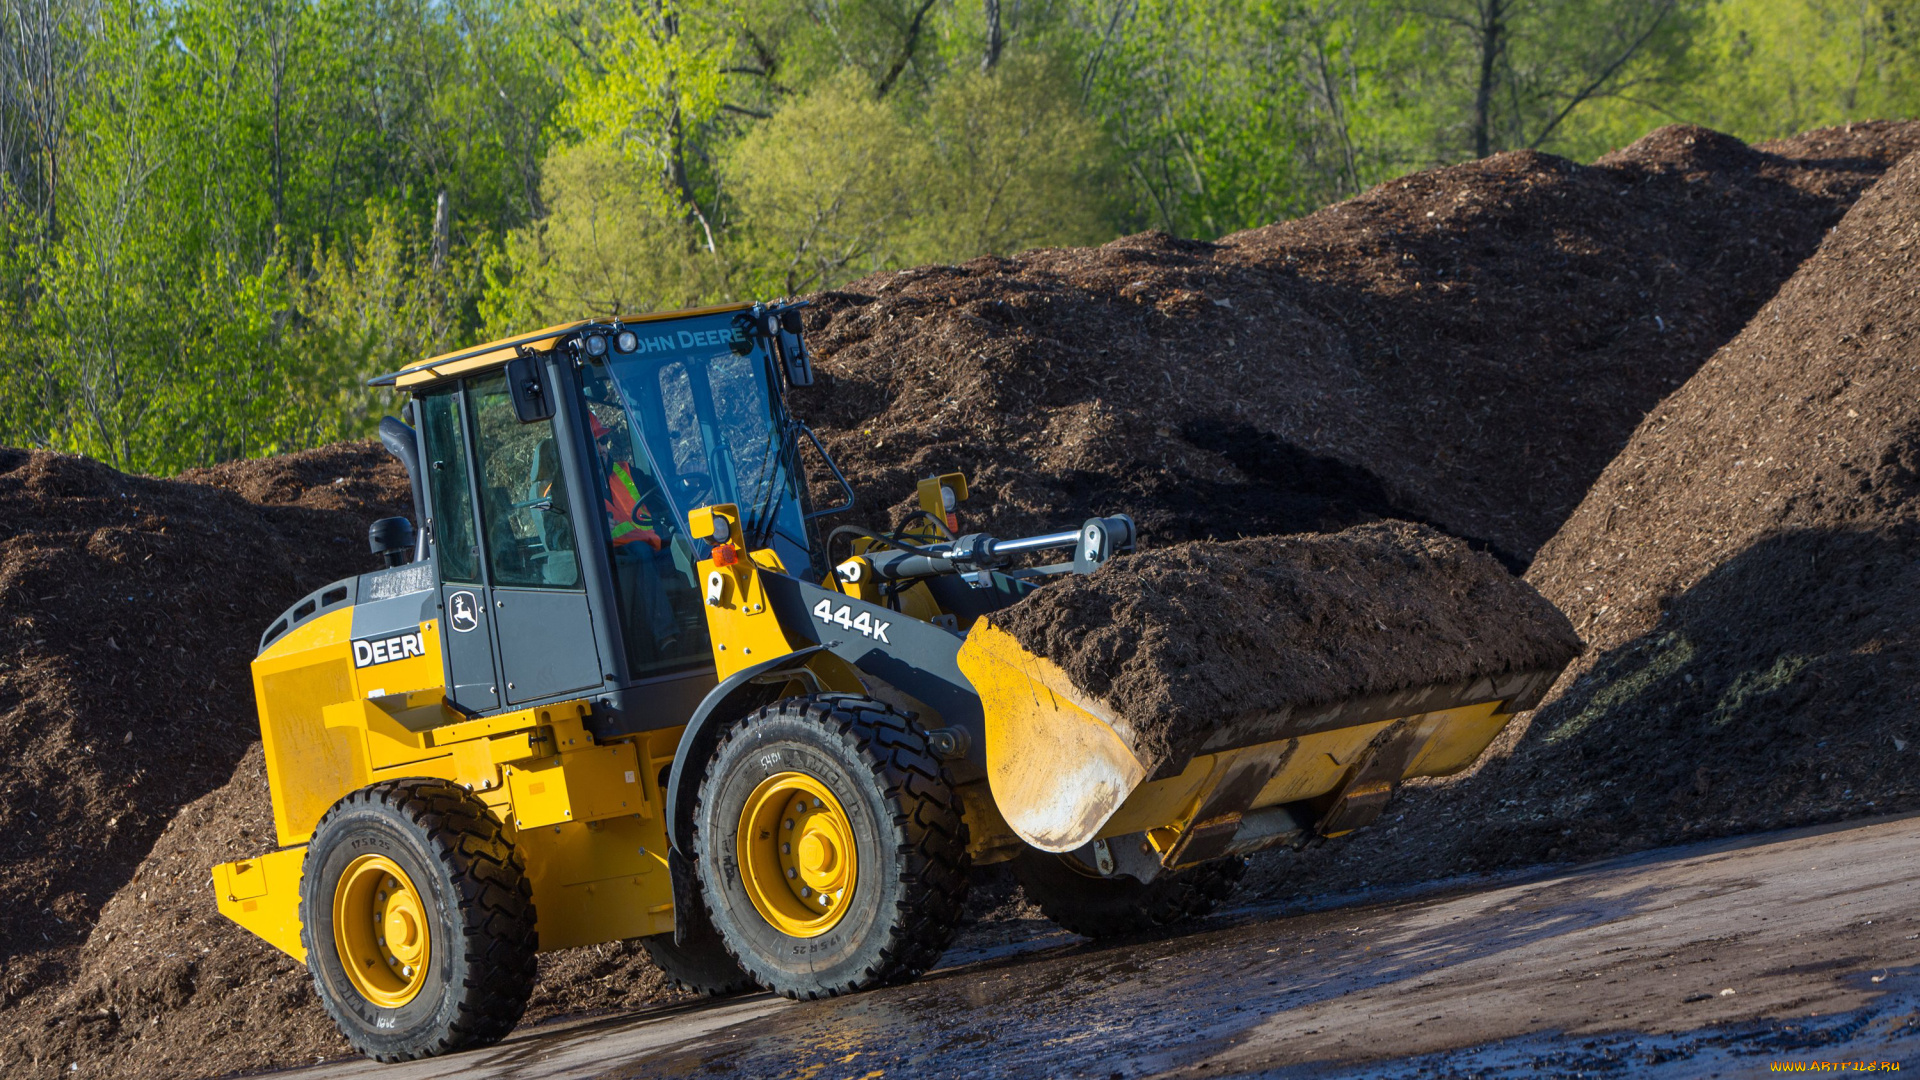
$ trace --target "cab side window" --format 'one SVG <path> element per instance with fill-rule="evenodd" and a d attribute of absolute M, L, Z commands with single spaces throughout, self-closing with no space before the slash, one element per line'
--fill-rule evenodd
<path fill-rule="evenodd" d="M 522 424 L 514 411 L 503 372 L 471 380 L 468 386 L 474 413 L 483 522 L 489 568 L 494 586 L 569 589 L 582 587 L 574 527 L 570 517 L 551 420 Z"/>
<path fill-rule="evenodd" d="M 464 423 L 457 389 L 452 388 L 421 396 L 420 401 L 427 452 L 431 491 L 431 523 L 434 547 L 443 582 L 479 583 L 478 549 L 475 535 Z"/>

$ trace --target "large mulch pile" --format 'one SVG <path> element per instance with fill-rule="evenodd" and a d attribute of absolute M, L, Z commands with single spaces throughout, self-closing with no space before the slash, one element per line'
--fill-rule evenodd
<path fill-rule="evenodd" d="M 1555 531 L 1646 413 L 1749 320 L 1867 185 L 1920 141 L 1920 123 L 1854 125 L 1755 148 L 1700 128 L 1666 127 L 1591 166 L 1522 151 L 1402 177 L 1308 217 L 1200 244 L 1147 233 L 1088 249 L 1056 249 L 872 276 L 820 297 L 808 318 L 823 378 L 797 407 L 822 433 L 872 518 L 931 473 L 964 468 L 984 494 L 967 505 L 969 521 L 1004 536 L 1048 530 L 1095 513 L 1131 512 L 1154 543 L 1334 529 L 1387 516 L 1429 521 L 1523 566 Z"/>
<path fill-rule="evenodd" d="M 1581 652 L 1580 643 L 1562 612 L 1490 557 L 1430 527 L 1392 521 L 1360 526 L 1338 533 L 1183 544 L 1115 558 L 1090 576 L 1061 579 L 992 618 L 1028 651 L 1057 662 L 1078 687 L 1108 705 L 1133 728 L 1136 750 L 1150 774 L 1165 761 L 1186 759 L 1215 731 L 1240 718 L 1518 671 L 1559 670 Z"/>
<path fill-rule="evenodd" d="M 219 476 L 229 483 L 255 468 L 310 475 L 310 487 L 269 506 L 214 486 L 127 476 L 87 459 L 40 452 L 0 451 L 0 726 L 10 749 L 0 767 L 0 890 L 9 914 L 0 923 L 0 1005 L 38 987 L 65 950 L 83 940 L 98 908 L 128 877 L 178 808 L 224 782 L 257 733 L 249 668 L 263 626 L 306 591 L 368 565 L 364 523 L 406 493 L 402 471 L 379 462 L 372 447 L 334 447 L 259 466 L 228 466 Z"/>
<path fill-rule="evenodd" d="M 86 458 L 0 450 L 0 616 L 18 630 L 0 667 L 0 707 L 19 752 L 0 768 L 0 823 L 13 826 L 14 850 L 0 854 L 0 891 L 11 913 L 0 925 L 7 993 L 0 1003 L 0 1072 L 23 1074 L 147 1077 L 197 1076 L 296 1065 L 351 1053 L 313 995 L 307 971 L 219 914 L 211 893 L 211 865 L 271 850 L 276 844 L 248 669 L 262 629 L 288 605 L 321 584 L 374 568 L 364 535 L 371 519 L 412 512 L 405 473 L 378 443 L 359 443 L 189 472 L 172 481 L 126 476 Z M 636 944 L 621 943 L 545 956 L 527 1022 L 670 1000 L 677 995 Z"/>
<path fill-rule="evenodd" d="M 1920 480 L 1920 158 L 1917 154 L 1870 191 L 1749 327 L 1649 416 L 1531 568 L 1529 579 L 1569 614 L 1592 648 L 1503 756 L 1464 781 L 1409 794 L 1402 824 L 1268 867 L 1266 888 L 1293 891 L 1607 853 L 1693 838 L 1920 808 Z"/>
<path fill-rule="evenodd" d="M 368 568 L 365 526 L 371 518 L 401 511 L 408 498 L 404 474 L 376 445 L 339 445 L 265 462 L 233 464 L 180 482 L 128 476 L 85 458 L 0 449 L 0 705 L 0 727 L 10 747 L 0 773 L 0 888 L 8 916 L 0 922 L 0 1018 L 15 1037 L 31 1032 L 44 1003 L 67 987 L 104 904 L 125 886 L 180 808 L 225 783 L 258 735 L 249 669 L 261 629 L 286 606 L 320 584 Z M 237 492 L 250 489 L 268 500 L 254 503 Z"/>

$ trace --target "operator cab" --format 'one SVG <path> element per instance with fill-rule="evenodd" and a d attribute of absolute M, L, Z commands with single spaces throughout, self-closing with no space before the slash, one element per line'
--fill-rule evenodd
<path fill-rule="evenodd" d="M 711 546 L 687 534 L 688 513 L 709 504 L 736 504 L 753 548 L 770 548 L 786 572 L 817 580 L 826 573 L 810 525 L 814 518 L 799 454 L 799 435 L 810 433 L 786 411 L 785 386 L 812 381 L 795 308 L 736 305 L 642 318 L 574 323 L 442 356 L 375 382 L 411 390 L 420 466 L 416 486 L 422 555 L 436 566 L 447 697 L 460 710 L 476 715 L 582 696 L 594 697 L 600 736 L 682 724 L 716 680 L 697 566 Z"/>

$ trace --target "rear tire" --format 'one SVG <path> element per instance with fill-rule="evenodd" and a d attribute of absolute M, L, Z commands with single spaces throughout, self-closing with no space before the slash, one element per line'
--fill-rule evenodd
<path fill-rule="evenodd" d="M 367 1056 L 389 1064 L 487 1045 L 506 1037 L 524 1012 L 536 976 L 536 920 L 524 861 L 488 807 L 466 790 L 443 780 L 408 779 L 376 784 L 345 796 L 322 818 L 308 847 L 301 883 L 302 942 L 319 999 L 350 1044 Z"/>
<path fill-rule="evenodd" d="M 1028 899 L 1053 921 L 1070 932 L 1099 940 L 1143 933 L 1199 919 L 1226 900 L 1244 874 L 1247 862 L 1239 856 L 1216 859 L 1178 872 L 1163 872 L 1146 884 L 1127 876 L 1102 878 L 1077 870 L 1069 857 L 1028 849 L 1012 862 L 1012 868 Z"/>
<path fill-rule="evenodd" d="M 682 989 L 702 996 L 719 997 L 742 993 L 759 988 L 752 977 L 745 972 L 721 943 L 711 938 L 684 947 L 676 943 L 671 933 L 642 938 L 640 942 L 655 965 Z"/>
<path fill-rule="evenodd" d="M 748 715 L 725 731 L 707 764 L 695 809 L 692 851 L 710 919 L 733 957 L 758 983 L 791 999 L 832 996 L 911 979 L 932 966 L 949 944 L 962 916 L 970 868 L 961 804 L 925 734 L 912 720 L 879 702 L 853 695 L 824 694 L 786 699 Z"/>

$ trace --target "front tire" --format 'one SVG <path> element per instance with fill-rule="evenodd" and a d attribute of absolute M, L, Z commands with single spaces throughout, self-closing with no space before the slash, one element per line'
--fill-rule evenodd
<path fill-rule="evenodd" d="M 320 1001 L 348 1041 L 363 1054 L 383 1062 L 398 1062 L 491 1044 L 508 1034 L 521 1017 L 534 985 L 537 938 L 531 887 L 522 858 L 491 811 L 468 791 L 443 780 L 409 779 L 376 784 L 347 795 L 323 816 L 308 847 L 301 884 L 302 941 Z"/>
<path fill-rule="evenodd" d="M 1227 899 L 1245 872 L 1245 859 L 1235 856 L 1212 860 L 1184 870 L 1162 873 L 1147 883 L 1128 876 L 1097 877 L 1076 868 L 1069 857 L 1028 849 L 1012 862 L 1012 869 L 1028 899 L 1061 928 L 1088 938 L 1103 939 L 1139 934 L 1202 918 Z"/>
<path fill-rule="evenodd" d="M 693 852 L 710 919 L 735 959 L 757 982 L 791 999 L 832 996 L 911 979 L 933 965 L 949 944 L 962 916 L 970 869 L 961 804 L 923 730 L 905 716 L 877 701 L 851 695 L 825 694 L 786 699 L 747 716 L 727 730 L 706 766 L 695 810 Z"/>

